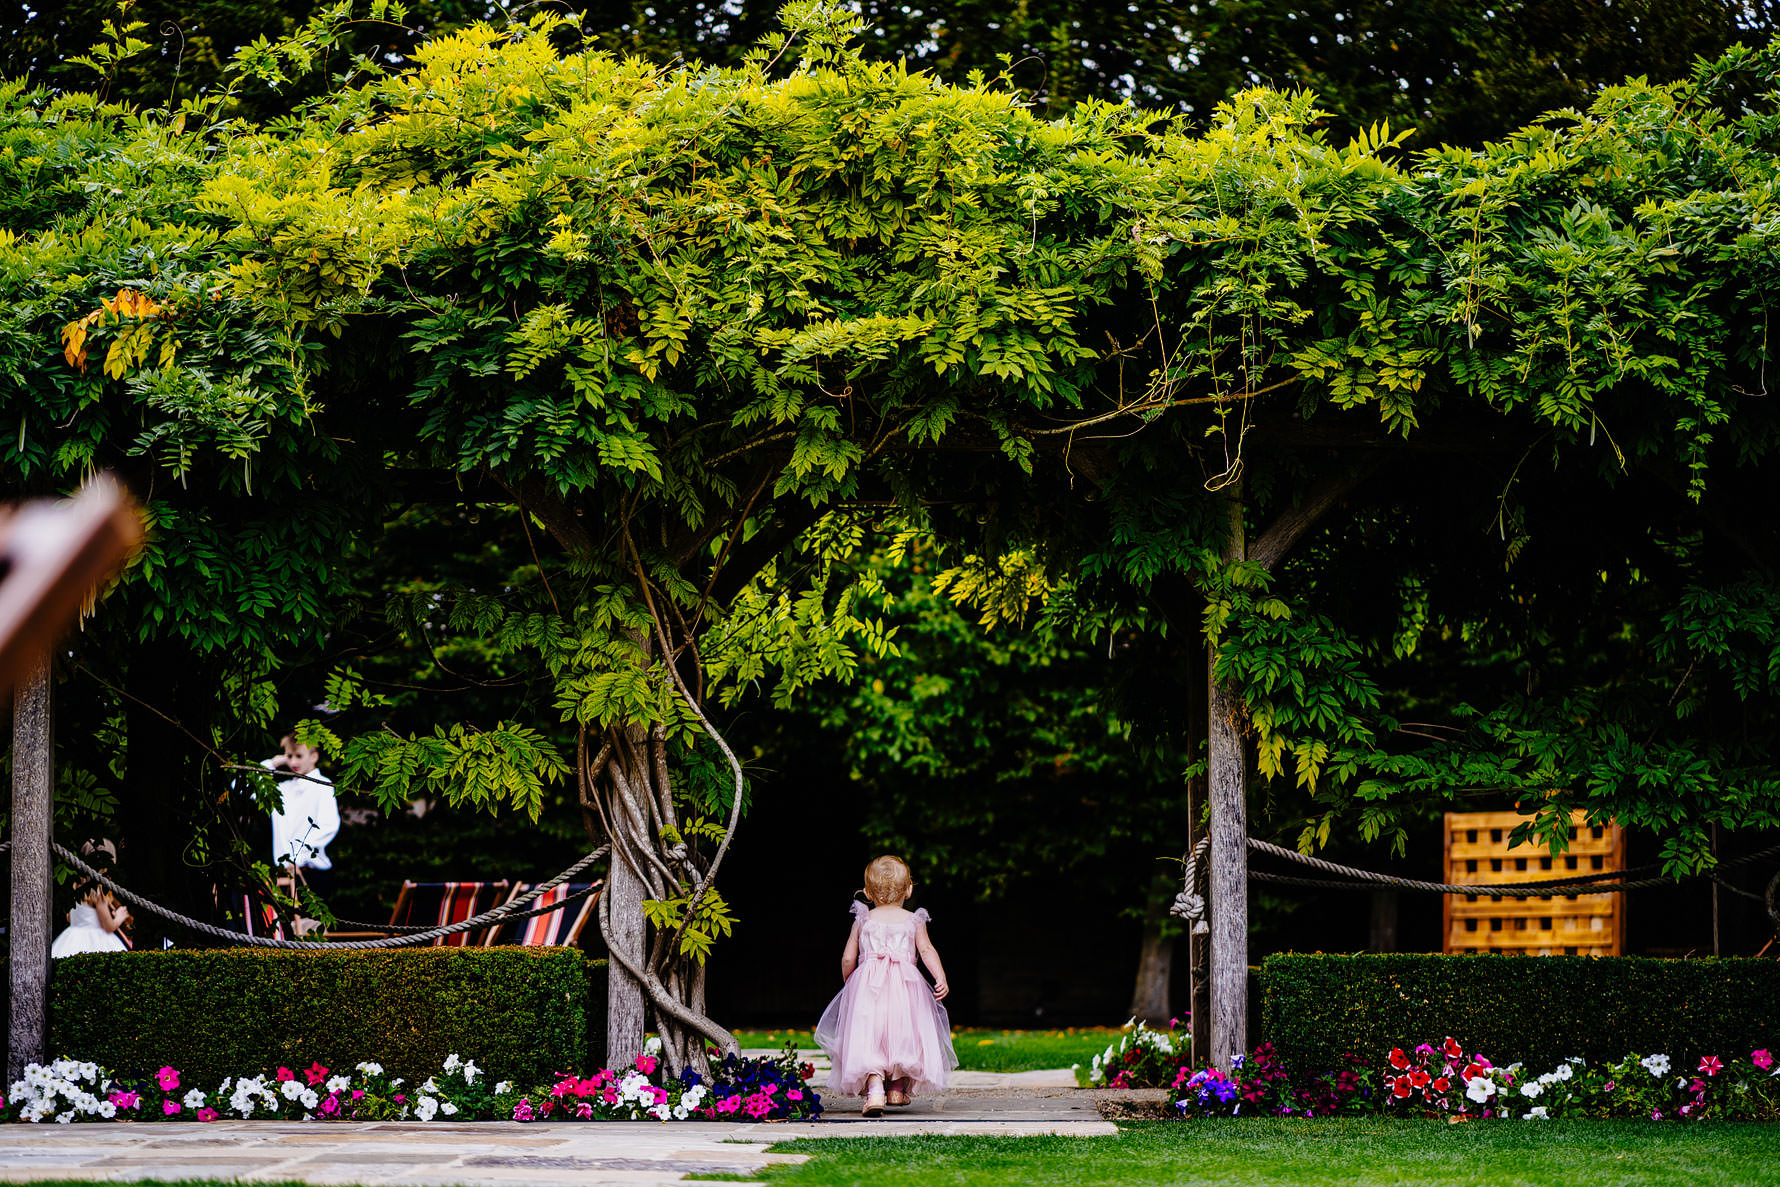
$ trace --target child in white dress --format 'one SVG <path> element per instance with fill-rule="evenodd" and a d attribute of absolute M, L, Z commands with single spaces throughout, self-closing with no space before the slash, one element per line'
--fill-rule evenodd
<path fill-rule="evenodd" d="M 941 1090 L 958 1062 L 950 1038 L 949 1017 L 940 1002 L 950 993 L 945 973 L 927 932 L 928 911 L 907 911 L 903 905 L 914 892 L 911 871 L 898 857 L 883 856 L 870 863 L 865 873 L 865 892 L 875 906 L 853 903 L 855 921 L 842 955 L 843 991 L 828 1005 L 815 1031 L 815 1039 L 831 1059 L 828 1090 L 842 1095 L 864 1094 L 864 1116 L 879 1117 L 886 1105 L 906 1105 L 915 1093 Z M 916 967 L 917 956 L 935 978 L 931 989 Z"/>

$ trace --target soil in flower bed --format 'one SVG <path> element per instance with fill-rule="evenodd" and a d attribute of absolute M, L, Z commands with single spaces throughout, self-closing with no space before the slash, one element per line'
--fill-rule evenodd
<path fill-rule="evenodd" d="M 1104 1119 L 1115 1121 L 1149 1121 L 1178 1119 L 1178 1114 L 1173 1105 L 1174 1094 L 1161 1089 L 1140 1089 L 1136 1090 L 1081 1090 L 1092 1095 L 1097 1110 Z"/>

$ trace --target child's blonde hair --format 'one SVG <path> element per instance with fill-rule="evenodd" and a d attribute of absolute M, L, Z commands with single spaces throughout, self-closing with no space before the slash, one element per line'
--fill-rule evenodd
<path fill-rule="evenodd" d="M 912 874 L 907 864 L 901 859 L 893 855 L 883 855 L 871 862 L 866 868 L 864 875 L 864 890 L 873 903 L 880 906 L 900 903 L 912 886 Z"/>

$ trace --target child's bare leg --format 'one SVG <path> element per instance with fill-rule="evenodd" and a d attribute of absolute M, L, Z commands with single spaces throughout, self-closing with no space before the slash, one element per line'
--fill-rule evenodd
<path fill-rule="evenodd" d="M 885 1106 L 885 1097 L 882 1075 L 874 1073 L 868 1076 L 866 1083 L 865 1101 L 861 1113 L 867 1117 L 876 1117 L 881 1115 Z"/>

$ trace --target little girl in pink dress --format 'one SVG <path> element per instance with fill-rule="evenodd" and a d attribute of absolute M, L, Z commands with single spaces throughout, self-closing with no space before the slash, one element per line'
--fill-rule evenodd
<path fill-rule="evenodd" d="M 865 1095 L 864 1116 L 879 1117 L 886 1105 L 906 1105 L 914 1093 L 943 1090 L 949 1071 L 959 1064 L 950 1039 L 948 1015 L 940 1002 L 950 992 L 940 960 L 927 934 L 928 911 L 908 912 L 902 905 L 913 893 L 909 867 L 898 858 L 884 855 L 870 864 L 865 873 L 865 892 L 875 905 L 852 904 L 855 921 L 842 955 L 843 990 L 830 1002 L 815 1030 L 815 1039 L 832 1061 L 827 1090 L 841 1095 Z M 931 990 L 916 968 L 917 954 L 935 979 Z"/>

